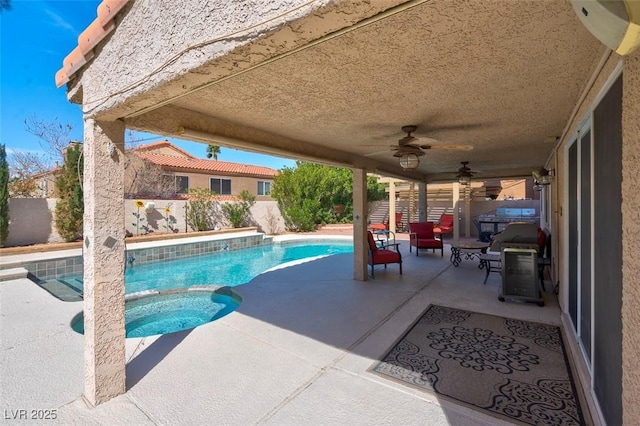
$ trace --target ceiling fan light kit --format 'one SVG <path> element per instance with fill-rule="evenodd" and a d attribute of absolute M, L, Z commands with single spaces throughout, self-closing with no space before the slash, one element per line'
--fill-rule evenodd
<path fill-rule="evenodd" d="M 468 161 L 464 161 L 460 163 L 463 165 L 458 169 L 458 173 L 456 176 L 458 179 L 459 184 L 464 185 L 468 185 L 471 183 L 471 179 L 474 173 L 470 171 L 472 170 L 467 166 L 469 162 Z"/>
<path fill-rule="evenodd" d="M 458 178 L 458 182 L 462 185 L 469 185 L 471 182 L 471 177 L 467 176 L 461 176 Z"/>
<path fill-rule="evenodd" d="M 411 134 L 417 131 L 416 125 L 405 125 L 400 128 L 407 135 L 398 140 L 397 145 L 393 146 L 394 152 L 393 156 L 397 158 L 401 166 L 405 170 L 413 170 L 417 168 L 420 161 L 420 157 L 425 155 L 425 150 L 437 149 L 454 150 L 469 150 L 474 148 L 470 145 L 438 144 L 435 139 L 422 137 L 416 137 Z"/>
<path fill-rule="evenodd" d="M 419 164 L 419 157 L 414 153 L 409 153 L 403 155 L 399 157 L 399 163 L 401 167 L 405 170 L 413 170 L 417 168 Z"/>

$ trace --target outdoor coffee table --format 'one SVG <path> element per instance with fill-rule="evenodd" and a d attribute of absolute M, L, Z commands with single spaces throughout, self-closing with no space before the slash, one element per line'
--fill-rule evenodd
<path fill-rule="evenodd" d="M 462 262 L 463 258 L 467 260 L 471 260 L 476 258 L 480 261 L 480 255 L 485 253 L 491 244 L 479 241 L 477 242 L 455 242 L 451 244 L 451 254 L 450 261 L 456 268 Z M 478 266 L 481 270 L 485 265 L 481 260 Z"/>

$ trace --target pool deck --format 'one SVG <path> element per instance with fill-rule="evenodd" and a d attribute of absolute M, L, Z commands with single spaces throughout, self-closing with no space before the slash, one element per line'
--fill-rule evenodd
<path fill-rule="evenodd" d="M 485 425 L 509 424 L 482 413 L 389 380 L 368 371 L 431 303 L 557 325 L 561 315 L 554 295 L 545 292 L 545 306 L 498 302 L 500 275 L 492 274 L 483 286 L 484 274 L 475 261 L 464 260 L 456 269 L 449 261 L 449 244 L 445 245 L 444 257 L 424 251 L 417 258 L 400 235 L 404 274 L 399 276 L 397 264 L 376 268 L 376 279 L 363 282 L 353 280 L 352 256 L 345 253 L 266 272 L 247 284 L 234 288 L 244 299 L 238 310 L 216 321 L 187 331 L 162 336 L 127 339 L 127 393 L 93 409 L 83 401 L 83 337 L 70 329 L 69 322 L 82 308 L 82 302 L 61 302 L 26 278 L 0 282 L 1 388 L 0 403 L 4 422 L 11 424 L 59 424 L 144 425 L 162 424 L 285 425 L 422 425 L 426 424 Z M 56 410 L 56 421 L 20 420 L 21 410 L 29 417 L 32 410 Z"/>

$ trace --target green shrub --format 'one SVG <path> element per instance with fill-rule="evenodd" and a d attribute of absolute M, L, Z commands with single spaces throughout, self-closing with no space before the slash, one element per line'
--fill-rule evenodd
<path fill-rule="evenodd" d="M 277 200 L 279 208 L 283 216 L 287 229 L 300 232 L 313 231 L 318 224 L 351 222 L 353 215 L 353 187 L 352 183 L 353 175 L 351 169 L 334 167 L 298 161 L 295 168 L 285 168 L 279 171 L 273 182 L 271 195 Z M 374 177 L 367 177 L 367 195 L 369 201 L 376 201 L 386 197 L 384 186 L 380 185 Z M 338 204 L 344 206 L 344 210 L 333 208 Z"/>
<path fill-rule="evenodd" d="M 239 201 L 226 203 L 221 206 L 223 212 L 233 228 L 238 228 L 246 224 L 249 217 L 249 210 L 255 203 L 255 196 L 254 196 L 245 190 L 238 195 Z"/>
<path fill-rule="evenodd" d="M 214 225 L 213 220 L 214 205 L 212 198 L 215 194 L 214 192 L 207 189 L 199 188 L 193 188 L 189 190 L 190 199 L 187 203 L 186 216 L 187 223 L 194 231 L 204 231 L 213 229 Z"/>

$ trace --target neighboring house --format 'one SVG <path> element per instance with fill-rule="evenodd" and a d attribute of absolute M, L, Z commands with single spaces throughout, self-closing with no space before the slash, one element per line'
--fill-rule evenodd
<path fill-rule="evenodd" d="M 55 184 L 56 177 L 63 169 L 56 164 L 55 168 L 38 174 L 33 177 L 37 182 L 38 190 L 37 198 L 57 198 L 57 192 Z"/>
<path fill-rule="evenodd" d="M 137 157 L 159 167 L 164 178 L 165 185 L 170 185 L 172 194 L 183 194 L 194 188 L 204 188 L 209 189 L 220 195 L 236 195 L 245 190 L 255 196 L 257 200 L 274 200 L 271 196 L 271 187 L 273 178 L 278 174 L 277 170 L 268 167 L 205 159 L 201 159 L 194 156 L 167 141 L 167 139 L 135 148 L 133 151 Z M 129 173 L 128 178 L 132 178 Z"/>
<path fill-rule="evenodd" d="M 56 176 L 61 172 L 62 168 L 56 163 L 56 168 L 32 175 L 29 181 L 35 182 L 35 190 L 31 192 L 31 196 L 23 196 L 30 198 L 57 198 L 57 191 L 55 185 Z M 12 193 L 12 197 L 16 197 L 16 195 Z"/>

